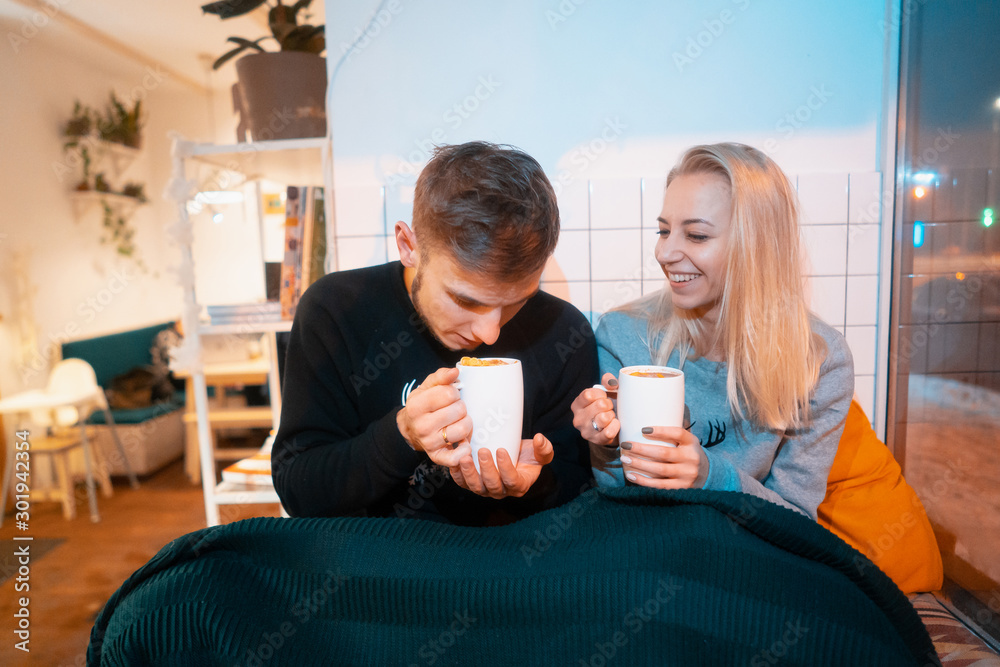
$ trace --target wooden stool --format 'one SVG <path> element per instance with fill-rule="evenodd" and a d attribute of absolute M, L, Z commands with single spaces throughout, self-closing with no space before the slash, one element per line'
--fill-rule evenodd
<path fill-rule="evenodd" d="M 51 435 L 33 439 L 31 443 L 31 456 L 50 455 L 56 475 L 56 486 L 48 489 L 31 489 L 32 500 L 49 500 L 62 502 L 64 519 L 71 520 L 76 516 L 74 489 L 74 479 L 69 462 L 69 453 L 78 446 L 83 450 L 83 442 L 79 429 L 63 429 Z M 86 474 L 86 484 L 92 484 L 95 479 L 99 482 L 103 497 L 111 497 L 113 492 L 108 468 L 100 452 L 100 448 L 93 446 L 95 429 L 87 428 L 88 447 L 83 452 L 85 463 L 89 453 L 90 464 Z M 99 516 L 92 513 L 92 521 L 99 521 Z"/>

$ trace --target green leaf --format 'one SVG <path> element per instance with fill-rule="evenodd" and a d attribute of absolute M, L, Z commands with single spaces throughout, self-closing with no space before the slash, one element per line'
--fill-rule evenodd
<path fill-rule="evenodd" d="M 209 3 L 201 7 L 204 13 L 218 15 L 222 20 L 246 14 L 266 3 L 266 0 L 220 0 L 220 1 Z"/>
<path fill-rule="evenodd" d="M 324 26 L 316 26 L 304 25 L 298 27 L 287 35 L 285 39 L 281 41 L 282 50 L 291 51 L 299 51 L 320 54 L 325 48 Z"/>
<path fill-rule="evenodd" d="M 239 37 L 231 37 L 226 40 L 241 45 L 247 48 L 251 48 L 260 51 L 265 51 L 262 47 L 259 46 L 259 42 L 268 37 L 263 37 L 252 41 Z"/>
<path fill-rule="evenodd" d="M 247 49 L 254 49 L 264 53 L 264 49 L 254 42 L 237 37 L 231 37 L 227 40 L 241 45 L 219 57 L 213 64 L 213 70 L 217 70 L 224 64 Z"/>

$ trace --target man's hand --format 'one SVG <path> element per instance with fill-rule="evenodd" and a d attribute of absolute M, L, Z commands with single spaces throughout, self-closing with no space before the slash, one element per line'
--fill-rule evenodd
<path fill-rule="evenodd" d="M 539 433 L 534 436 L 533 440 L 522 440 L 516 468 L 507 451 L 501 448 L 497 453 L 497 466 L 493 462 L 493 458 L 489 450 L 483 449 L 479 451 L 480 473 L 477 473 L 470 451 L 457 465 L 450 468 L 451 475 L 457 484 L 479 495 L 496 499 L 507 497 L 520 497 L 524 495 L 540 475 L 542 467 L 552 461 L 554 452 L 551 442 L 543 435 Z"/>
<path fill-rule="evenodd" d="M 703 488 L 709 469 L 709 462 L 698 438 L 682 427 L 650 427 L 650 433 L 644 433 L 648 438 L 676 445 L 674 448 L 644 443 L 621 443 L 621 460 L 626 471 L 626 477 L 631 481 L 641 486 L 664 489 Z"/>
<path fill-rule="evenodd" d="M 440 368 L 424 380 L 422 384 L 410 393 L 405 406 L 397 414 L 397 427 L 406 441 L 414 450 L 425 452 L 434 463 L 451 468 L 457 467 L 463 457 L 471 459 L 471 446 L 468 441 L 472 428 L 472 419 L 467 415 L 465 404 L 461 401 L 458 390 L 451 385 L 458 380 L 458 368 Z"/>

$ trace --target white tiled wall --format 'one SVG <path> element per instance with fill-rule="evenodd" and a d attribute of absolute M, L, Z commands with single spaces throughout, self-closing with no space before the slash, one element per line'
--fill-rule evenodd
<path fill-rule="evenodd" d="M 855 359 L 856 396 L 870 419 L 874 420 L 875 377 L 877 360 L 880 221 L 882 213 L 882 186 L 880 173 L 832 174 L 802 174 L 795 178 L 800 201 L 804 247 L 807 254 L 807 289 L 813 310 L 829 323 L 844 332 Z"/>
<path fill-rule="evenodd" d="M 879 270 L 882 183 L 880 173 L 824 173 L 793 176 L 799 194 L 802 220 L 802 243 L 807 256 L 804 281 L 813 311 L 845 335 L 855 357 L 857 396 L 869 417 L 874 416 Z M 573 303 L 593 321 L 605 311 L 663 287 L 663 277 L 653 256 L 656 222 L 662 199 L 664 176 L 656 175 L 647 178 L 579 180 L 564 185 L 558 194 L 562 226 L 559 244 L 543 275 L 543 288 Z M 344 188 L 336 193 L 338 268 L 347 269 L 398 259 L 393 230 L 396 220 L 411 221 L 413 185 Z"/>

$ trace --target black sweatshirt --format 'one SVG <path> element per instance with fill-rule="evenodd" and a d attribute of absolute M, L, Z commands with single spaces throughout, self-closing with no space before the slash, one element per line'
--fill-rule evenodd
<path fill-rule="evenodd" d="M 592 484 L 589 448 L 572 425 L 571 402 L 598 379 L 596 347 L 591 326 L 577 308 L 543 291 L 536 295 L 503 327 L 496 344 L 475 348 L 476 357 L 515 357 L 523 363 L 525 409 L 521 438 L 528 439 L 541 432 L 553 443 L 555 457 L 524 497 L 499 500 L 481 497 L 456 485 L 445 468 L 432 463 L 425 453 L 412 450 L 397 429 L 396 416 L 410 391 L 438 368 L 454 366 L 465 352 L 448 350 L 433 337 L 415 311 L 404 285 L 402 264 L 396 263 L 330 274 L 315 282 L 301 298 L 292 328 L 285 363 L 280 426 L 272 453 L 272 469 L 277 492 L 291 516 L 385 516 L 414 517 L 472 526 L 506 523 L 564 503 Z"/>

